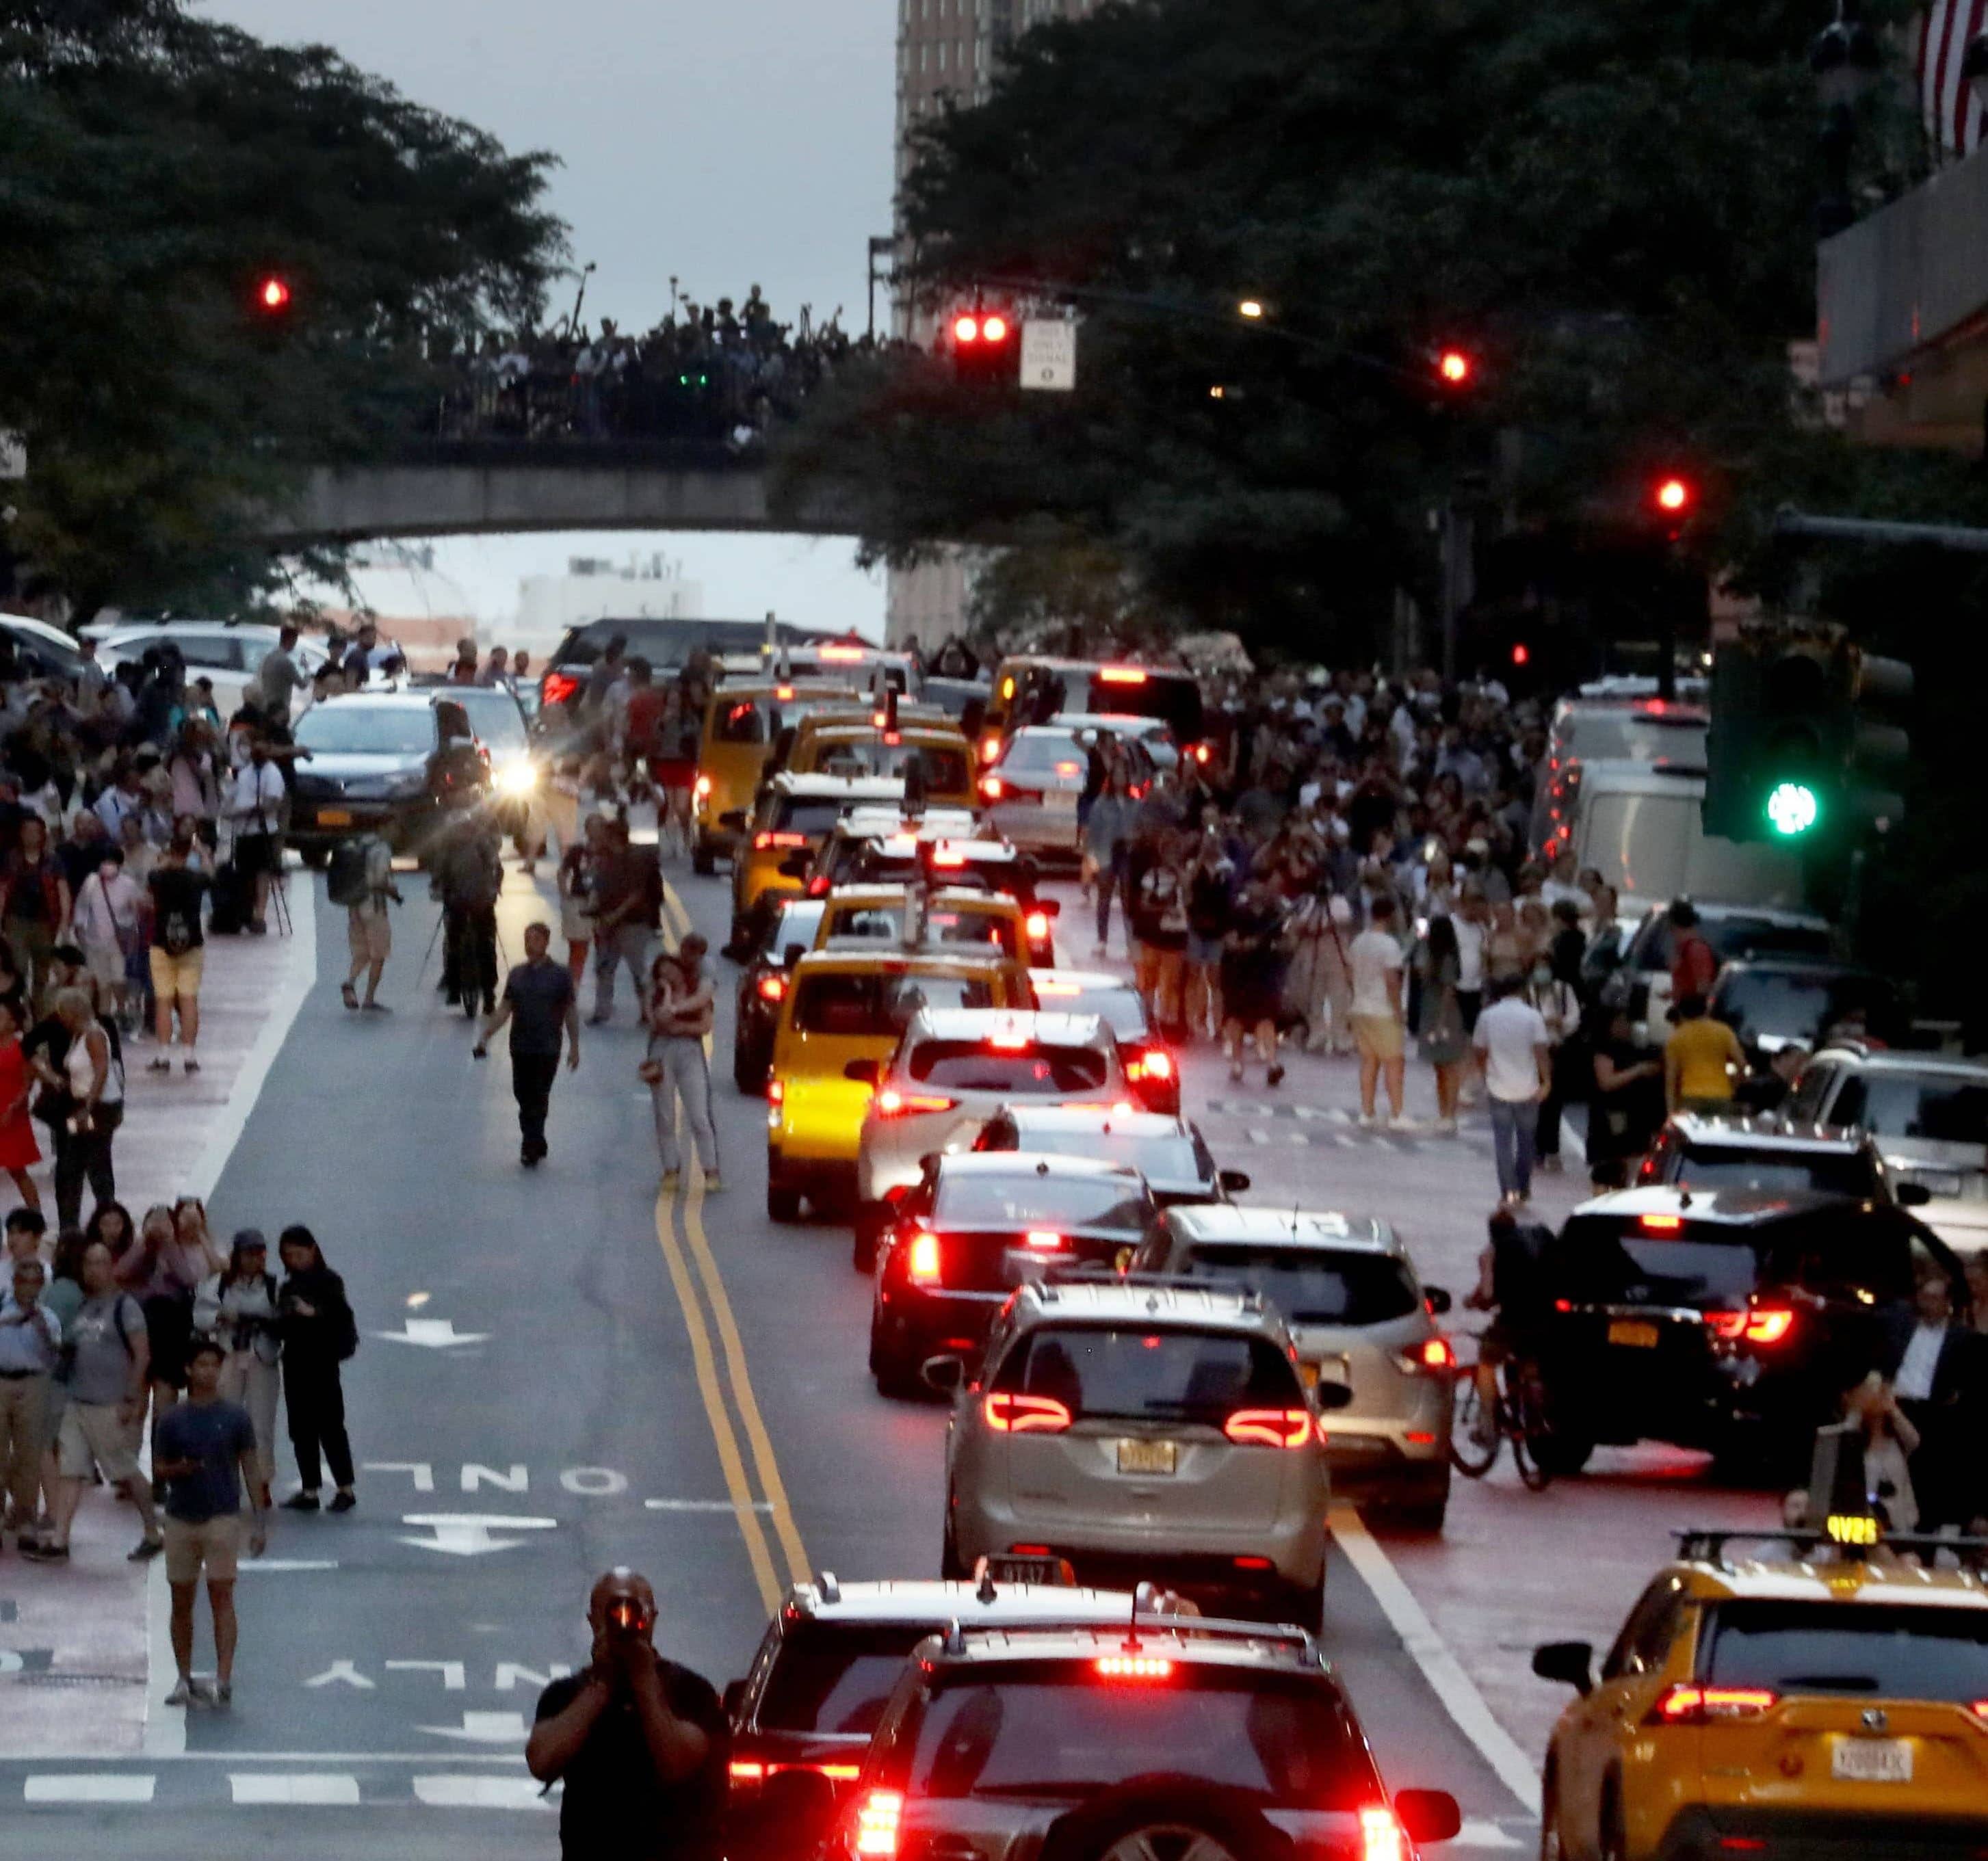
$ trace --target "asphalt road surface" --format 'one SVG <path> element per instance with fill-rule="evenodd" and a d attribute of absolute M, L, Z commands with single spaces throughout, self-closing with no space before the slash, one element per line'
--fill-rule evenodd
<path fill-rule="evenodd" d="M 339 1005 L 344 926 L 320 897 L 320 986 L 298 1018 L 213 1199 L 216 1231 L 308 1221 L 352 1293 L 364 1342 L 346 1378 L 361 1504 L 348 1518 L 281 1515 L 267 1558 L 241 1579 L 242 1650 L 232 1712 L 153 1713 L 143 1757 L 0 1764 L 0 1855 L 215 1855 L 279 1842 L 290 1856 L 542 1855 L 556 1852 L 554 1819 L 524 1774 L 519 1752 L 539 1687 L 585 1656 L 584 1596 L 601 1569 L 625 1562 L 650 1576 L 661 1603 L 658 1645 L 719 1684 L 742 1670 L 781 1588 L 824 1566 L 850 1577 L 936 1574 L 943 1410 L 879 1399 L 864 1370 L 868 1287 L 850 1270 L 846 1231 L 824 1224 L 778 1228 L 763 1214 L 763 1113 L 729 1084 L 729 969 L 722 971 L 716 1106 L 728 1190 L 659 1200 L 647 1093 L 635 1077 L 642 1045 L 625 993 L 613 1026 L 583 1031 L 582 1066 L 555 1089 L 548 1163 L 523 1172 L 505 1058 L 473 1062 L 470 1029 L 412 974 L 433 918 L 424 900 L 402 913 L 385 1018 L 352 1016 Z M 1449 1788 L 1469 1820 L 1460 1852 L 1517 1848 L 1531 1839 L 1526 1804 L 1459 1728 L 1361 1571 L 1341 1555 L 1330 1579 L 1327 1637 L 1392 1784 Z M 723 882 L 684 880 L 674 910 L 722 942 L 728 900 Z M 513 961 L 528 920 L 553 914 L 514 872 L 499 916 Z M 154 1659 L 154 1693 L 170 1685 L 170 1663 Z"/>

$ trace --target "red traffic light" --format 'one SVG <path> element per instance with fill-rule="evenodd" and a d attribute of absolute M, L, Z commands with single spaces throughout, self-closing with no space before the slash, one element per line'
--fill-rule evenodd
<path fill-rule="evenodd" d="M 974 343 L 980 339 L 982 333 L 981 323 L 978 317 L 971 314 L 962 314 L 957 318 L 953 326 L 953 334 L 956 343 L 964 345 Z"/>
<path fill-rule="evenodd" d="M 1653 502 L 1659 511 L 1671 517 L 1679 517 L 1688 512 L 1694 501 L 1694 488 L 1684 478 L 1673 475 L 1664 478 L 1657 483 L 1652 492 Z"/>
<path fill-rule="evenodd" d="M 982 323 L 981 333 L 982 339 L 989 343 L 997 343 L 1005 340 L 1008 333 L 1008 326 L 1005 319 L 999 315 L 988 315 Z"/>
<path fill-rule="evenodd" d="M 1442 381 L 1449 387 L 1459 387 L 1468 385 L 1475 376 L 1475 365 L 1469 354 L 1460 349 L 1449 348 L 1441 351 L 1436 359 L 1436 373 Z"/>
<path fill-rule="evenodd" d="M 264 278 L 257 286 L 256 300 L 259 307 L 267 313 L 278 313 L 287 309 L 292 300 L 292 290 L 287 282 L 281 277 L 272 275 Z"/>
<path fill-rule="evenodd" d="M 1523 642 L 1513 643 L 1510 650 L 1510 663 L 1516 667 L 1524 667 L 1529 664 L 1531 655 L 1529 646 Z"/>

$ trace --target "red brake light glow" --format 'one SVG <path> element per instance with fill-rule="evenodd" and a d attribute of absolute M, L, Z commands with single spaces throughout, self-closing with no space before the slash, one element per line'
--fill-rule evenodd
<path fill-rule="evenodd" d="M 776 1079 L 769 1081 L 766 1089 L 766 1096 L 769 1105 L 778 1106 L 783 1103 L 785 1094 L 785 1086 L 783 1081 Z"/>
<path fill-rule="evenodd" d="M 990 734 L 982 739 L 979 749 L 980 759 L 983 763 L 990 765 L 997 761 L 1001 755 L 1003 739 L 998 735 Z"/>
<path fill-rule="evenodd" d="M 1658 1698 L 1651 1716 L 1654 1723 L 1675 1725 L 1702 1724 L 1712 1721 L 1755 1717 L 1769 1711 L 1778 1703 L 1778 1694 L 1766 1688 L 1709 1687 L 1682 1683 L 1671 1686 Z"/>
<path fill-rule="evenodd" d="M 982 326 L 982 332 L 984 339 L 990 343 L 1000 343 L 1006 338 L 1007 326 L 1005 319 L 998 315 L 991 315 L 985 319 Z"/>
<path fill-rule="evenodd" d="M 997 802 L 1002 799 L 1005 785 L 999 775 L 990 773 L 982 777 L 979 785 L 982 795 L 986 800 Z"/>
<path fill-rule="evenodd" d="M 1131 685 L 1142 684 L 1147 682 L 1148 675 L 1144 670 L 1134 667 L 1107 667 L 1100 669 L 1099 677 L 1101 682 L 1111 684 Z"/>
<path fill-rule="evenodd" d="M 1408 1367 L 1413 1371 L 1444 1374 L 1456 1369 L 1456 1356 L 1449 1340 L 1442 1337 L 1432 1337 L 1404 1354 Z"/>
<path fill-rule="evenodd" d="M 1164 1050 L 1148 1050 L 1139 1063 L 1141 1069 L 1140 1076 L 1150 1079 L 1168 1079 L 1173 1076 L 1174 1066 L 1171 1055 Z"/>
<path fill-rule="evenodd" d="M 1070 1427 L 1073 1417 L 1064 1403 L 1051 1397 L 994 1392 L 983 1398 L 983 1412 L 989 1427 L 997 1432 L 1060 1432 Z"/>
<path fill-rule="evenodd" d="M 951 870 L 964 868 L 966 863 L 966 855 L 957 849 L 935 846 L 931 856 L 931 863 L 934 867 Z"/>
<path fill-rule="evenodd" d="M 929 1283 L 938 1280 L 941 1272 L 941 1251 L 938 1236 L 928 1231 L 920 1231 L 913 1236 L 908 1256 L 908 1273 L 913 1280 Z"/>
<path fill-rule="evenodd" d="M 1364 1808 L 1359 1812 L 1361 1840 L 1361 1861 L 1408 1861 L 1411 1852 L 1401 1825 L 1391 1809 L 1383 1805 Z"/>
<path fill-rule="evenodd" d="M 1026 1246 L 1031 1250 L 1040 1251 L 1060 1251 L 1066 1245 L 1063 1236 L 1058 1233 L 1046 1231 L 1029 1231 L 1025 1236 Z"/>
<path fill-rule="evenodd" d="M 893 1861 L 898 1851 L 899 1829 L 904 1799 L 901 1792 L 873 1788 L 866 1795 L 857 1809 L 853 1846 L 856 1854 L 877 1861 Z"/>
<path fill-rule="evenodd" d="M 699 798 L 708 797 L 712 791 L 712 779 L 708 775 L 701 774 L 695 779 L 695 793 Z"/>
<path fill-rule="evenodd" d="M 1083 766 L 1074 761 L 1062 761 L 1054 765 L 1054 772 L 1060 777 L 1067 779 L 1077 777 L 1084 773 Z"/>
<path fill-rule="evenodd" d="M 1304 1447 L 1313 1439 L 1313 1418 L 1308 1410 L 1300 1408 L 1282 1409 L 1247 1409 L 1232 1413 L 1224 1424 L 1224 1433 L 1232 1442 L 1290 1449 Z"/>
<path fill-rule="evenodd" d="M 1645 1214 L 1639 1218 L 1638 1225 L 1645 1232 L 1658 1234 L 1674 1234 L 1681 1231 L 1683 1224 L 1682 1218 L 1676 1214 Z"/>
<path fill-rule="evenodd" d="M 1195 745 L 1193 750 L 1193 757 L 1197 762 L 1205 765 L 1210 761 L 1212 753 L 1209 745 L 1204 743 Z"/>
<path fill-rule="evenodd" d="M 1980 1699 L 1971 1703 L 1968 1710 L 1977 1718 L 1988 1724 L 1988 1699 Z"/>
<path fill-rule="evenodd" d="M 903 1093 L 894 1088 L 887 1088 L 877 1095 L 874 1103 L 880 1116 L 888 1117 L 943 1112 L 954 1109 L 958 1102 L 953 1097 L 940 1095 L 924 1095 Z"/>
<path fill-rule="evenodd" d="M 953 329 L 955 342 L 964 344 L 971 344 L 980 339 L 980 327 L 978 319 L 972 316 L 963 315 L 956 319 Z"/>
<path fill-rule="evenodd" d="M 580 689 L 580 681 L 577 677 L 559 671 L 549 671 L 545 675 L 541 685 L 542 706 L 550 708 L 566 703 Z"/>
<path fill-rule="evenodd" d="M 799 849 L 806 847 L 808 843 L 806 835 L 787 831 L 762 831 L 755 834 L 753 842 L 754 849 L 762 851 L 773 849 Z"/>
<path fill-rule="evenodd" d="M 818 649 L 818 657 L 822 660 L 847 663 L 860 663 L 865 657 L 865 651 L 862 647 L 827 643 Z"/>
<path fill-rule="evenodd" d="M 1172 1660 L 1157 1657 L 1122 1654 L 1100 1657 L 1094 1663 L 1095 1671 L 1102 1677 L 1117 1680 L 1152 1680 L 1171 1678 L 1175 1668 Z"/>
<path fill-rule="evenodd" d="M 1040 941 L 1050 936 L 1050 919 L 1046 913 L 1036 911 L 1028 914 L 1025 920 L 1025 931 L 1032 941 Z"/>
<path fill-rule="evenodd" d="M 784 998 L 786 991 L 786 979 L 783 974 L 769 974 L 760 977 L 756 985 L 757 991 L 761 998 L 769 1002 L 779 1002 Z"/>
<path fill-rule="evenodd" d="M 735 1782 L 760 1780 L 766 1775 L 766 1766 L 763 1762 L 734 1759 L 730 1761 L 729 1768 L 731 1778 Z"/>
<path fill-rule="evenodd" d="M 1756 1308 L 1749 1314 L 1743 1335 L 1747 1342 L 1771 1345 L 1783 1339 L 1793 1326 L 1796 1315 L 1792 1309 L 1783 1308 Z"/>

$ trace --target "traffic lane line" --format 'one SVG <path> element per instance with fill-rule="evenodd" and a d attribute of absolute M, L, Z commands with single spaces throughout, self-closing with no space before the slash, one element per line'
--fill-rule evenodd
<path fill-rule="evenodd" d="M 1506 1793 L 1532 1817 L 1540 1813 L 1540 1785 L 1533 1762 L 1492 1713 L 1478 1689 L 1354 1508 L 1342 1501 L 1331 1508 L 1330 1522 L 1334 1543 L 1381 1612 L 1430 1692 Z M 1327 1585 L 1326 1647 L 1337 1660 L 1332 1625 L 1337 1609 L 1330 1584 Z M 1376 1721 L 1357 1690 L 1354 1701 L 1377 1744 L 1381 1742 Z M 1454 1787 L 1432 1778 L 1434 1787 Z M 1399 1786 L 1400 1778 L 1390 1773 L 1390 1783 Z"/>

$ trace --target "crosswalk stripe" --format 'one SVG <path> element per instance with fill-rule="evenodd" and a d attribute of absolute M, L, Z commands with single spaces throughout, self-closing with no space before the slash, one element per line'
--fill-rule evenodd
<path fill-rule="evenodd" d="M 115 1772 L 29 1775 L 25 1780 L 23 1793 L 25 1802 L 47 1803 L 150 1803 L 156 1780 L 153 1775 Z"/>
<path fill-rule="evenodd" d="M 530 1778 L 458 1775 L 416 1775 L 411 1781 L 414 1797 L 423 1805 L 431 1807 L 550 1810 L 556 1806 L 552 1799 L 540 1796 L 540 1786 Z"/>
<path fill-rule="evenodd" d="M 238 1805 L 273 1805 L 344 1806 L 358 1805 L 361 1800 L 359 1782 L 354 1775 L 331 1772 L 280 1774 L 279 1772 L 231 1773 L 229 1779 L 232 1801 Z"/>

